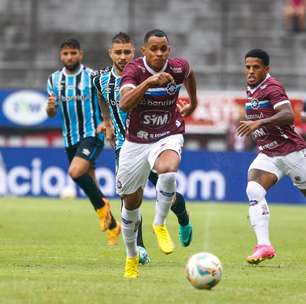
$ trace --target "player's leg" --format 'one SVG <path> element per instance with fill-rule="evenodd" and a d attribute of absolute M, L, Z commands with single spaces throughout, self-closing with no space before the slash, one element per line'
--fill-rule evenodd
<path fill-rule="evenodd" d="M 118 241 L 121 230 L 120 222 L 116 221 L 111 211 L 110 210 L 110 214 L 111 220 L 107 230 L 106 231 L 107 244 L 111 246 L 115 245 L 119 242 Z M 92 178 L 95 182 L 99 190 L 99 184 L 97 180 L 96 179 L 95 168 L 92 166 L 91 166 L 88 171 L 88 173 Z M 105 202 L 109 202 L 104 196 L 102 192 L 101 192 L 103 196 L 102 199 Z M 99 212 L 100 214 L 99 209 L 97 210 L 96 211 L 100 221 Z M 103 223 L 103 218 L 102 221 Z"/>
<path fill-rule="evenodd" d="M 95 158 L 99 155 L 103 148 L 103 143 L 95 138 L 90 137 L 82 140 L 78 145 L 76 149 L 75 154 L 72 159 L 69 168 L 69 174 L 72 178 L 84 192 L 89 199 L 97 213 L 99 220 L 100 226 L 102 231 L 106 231 L 108 228 L 112 220 L 112 215 L 111 215 L 109 202 L 105 199 L 103 194 L 100 190 L 94 178 L 88 173 L 91 167 L 95 165 Z"/>
<path fill-rule="evenodd" d="M 283 175 L 281 169 L 276 166 L 272 157 L 269 157 L 264 154 L 259 154 L 250 166 L 248 174 L 248 182 L 246 191 L 249 201 L 249 217 L 250 223 L 255 233 L 257 240 L 257 244 L 252 254 L 245 259 L 252 264 L 256 264 L 266 259 L 274 257 L 276 253 L 270 242 L 269 229 L 270 211 L 265 197 L 267 190 L 275 184 Z"/>
<path fill-rule="evenodd" d="M 192 226 L 190 222 L 188 213 L 187 213 L 185 200 L 183 196 L 183 195 L 178 192 L 176 192 L 174 201 L 171 206 L 171 211 L 176 215 L 179 225 L 179 238 L 182 245 L 182 246 L 187 247 L 191 243 L 192 237 Z M 149 178 L 150 182 L 155 186 L 156 186 L 158 178 L 158 175 L 154 172 L 151 171 Z"/>
<path fill-rule="evenodd" d="M 137 245 L 137 234 L 140 221 L 141 220 L 139 207 L 140 207 L 142 200 L 142 188 L 139 188 L 136 192 L 128 195 L 126 195 L 122 198 L 123 204 L 121 212 L 122 230 L 122 234 L 126 250 L 126 254 L 127 256 L 125 264 L 124 277 L 129 278 L 137 278 L 139 274 L 138 269 L 139 257 Z"/>
<path fill-rule="evenodd" d="M 306 149 L 302 149 L 304 150 L 297 151 L 289 154 L 282 158 L 282 160 L 287 170 L 286 171 L 288 175 L 291 179 L 295 187 L 296 186 L 306 197 Z"/>
<path fill-rule="evenodd" d="M 165 224 L 166 218 L 169 212 L 170 208 L 175 196 L 176 188 L 176 173 L 179 162 L 179 158 L 176 152 L 172 150 L 164 150 L 158 157 L 155 162 L 154 167 L 159 176 L 156 186 L 156 202 L 155 215 L 153 223 L 153 230 L 157 237 L 158 244 L 160 248 L 165 254 L 169 254 L 173 252 L 174 248 L 174 244 L 172 240 Z"/>
<path fill-rule="evenodd" d="M 123 203 L 121 213 L 122 233 L 127 255 L 125 264 L 124 277 L 129 278 L 138 278 L 138 265 L 139 259 L 136 240 L 138 228 L 140 221 L 140 212 L 139 208 L 142 201 L 143 189 L 148 178 L 150 167 L 147 161 L 148 145 L 132 143 L 126 140 L 121 148 L 119 162 L 118 171 L 116 177 L 116 187 L 117 193 L 121 196 Z"/>
<path fill-rule="evenodd" d="M 140 221 L 138 226 L 137 237 L 137 247 L 139 255 L 139 263 L 143 265 L 144 265 L 150 262 L 150 258 L 148 254 L 147 250 L 145 246 L 143 238 L 142 227 L 143 219 L 141 213 L 140 215 Z M 121 149 L 117 149 L 116 152 L 116 159 L 115 157 L 116 163 L 116 174 L 117 172 L 119 164 L 120 150 Z M 122 211 L 123 203 L 123 199 L 121 202 L 121 209 Z"/>
<path fill-rule="evenodd" d="M 162 139 L 155 143 L 150 148 L 150 152 L 148 158 L 150 164 L 151 170 L 153 169 L 158 175 L 158 180 L 156 186 L 156 202 L 155 215 L 153 223 L 153 230 L 157 238 L 158 244 L 162 252 L 166 254 L 172 253 L 174 249 L 174 244 L 172 240 L 165 224 L 165 221 L 170 209 L 171 205 L 174 200 L 176 191 L 176 175 L 180 160 L 181 151 L 183 144 L 183 137 L 180 133 L 176 135 L 172 135 Z"/>

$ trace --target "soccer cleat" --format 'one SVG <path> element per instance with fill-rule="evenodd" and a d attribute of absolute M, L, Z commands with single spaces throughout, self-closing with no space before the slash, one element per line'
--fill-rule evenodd
<path fill-rule="evenodd" d="M 192 227 L 191 223 L 187 223 L 189 224 L 182 226 L 184 225 L 179 225 L 179 239 L 181 243 L 182 246 L 185 247 L 189 246 L 191 242 L 192 238 Z"/>
<path fill-rule="evenodd" d="M 108 200 L 104 198 L 103 197 L 103 201 L 105 205 L 103 207 L 96 210 L 97 214 L 99 218 L 99 222 L 101 230 L 104 232 L 107 230 L 111 222 L 110 204 Z"/>
<path fill-rule="evenodd" d="M 144 265 L 149 263 L 150 262 L 150 258 L 145 248 L 141 246 L 137 246 L 139 257 L 139 264 L 140 264 Z"/>
<path fill-rule="evenodd" d="M 174 244 L 167 229 L 165 225 L 154 225 L 153 223 L 153 231 L 155 234 L 156 235 L 159 247 L 163 253 L 164 252 L 165 254 L 169 254 L 173 252 L 174 250 Z"/>
<path fill-rule="evenodd" d="M 126 278 L 133 279 L 138 277 L 139 276 L 138 267 L 139 261 L 139 257 L 138 255 L 134 257 L 126 257 L 125 267 L 124 272 L 124 277 Z"/>
<path fill-rule="evenodd" d="M 270 245 L 256 245 L 254 249 L 253 254 L 247 257 L 246 260 L 249 264 L 257 264 L 267 259 L 272 259 L 275 255 L 276 257 L 276 252 L 272 246 Z"/>
<path fill-rule="evenodd" d="M 115 227 L 111 229 L 108 229 L 106 230 L 107 244 L 111 246 L 116 245 L 118 242 L 118 238 L 120 234 L 121 230 L 121 226 L 120 223 L 117 222 Z"/>

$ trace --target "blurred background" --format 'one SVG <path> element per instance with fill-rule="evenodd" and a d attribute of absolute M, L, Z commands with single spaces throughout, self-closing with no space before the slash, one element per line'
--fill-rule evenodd
<path fill-rule="evenodd" d="M 85 64 L 94 69 L 100 69 L 110 64 L 107 52 L 112 36 L 120 31 L 128 32 L 135 42 L 137 50 L 141 47 L 144 35 L 149 29 L 160 28 L 169 35 L 173 55 L 186 57 L 197 75 L 199 106 L 192 116 L 186 119 L 185 153 L 198 153 L 185 156 L 195 160 L 196 164 L 182 163 L 182 187 L 189 199 L 212 200 L 244 200 L 244 190 L 237 196 L 230 193 L 235 187 L 243 189 L 248 165 L 254 156 L 254 144 L 248 139 L 238 138 L 235 133 L 238 121 L 244 117 L 243 105 L 245 100 L 243 68 L 244 55 L 250 48 L 264 48 L 271 56 L 271 71 L 284 85 L 292 102 L 298 131 L 305 137 L 306 128 L 301 118 L 306 87 L 306 36 L 300 16 L 289 14 L 287 8 L 288 0 L 150 0 L 72 0 L 68 1 L 54 0 L 0 0 L 0 146 L 2 153 L 2 179 L 8 180 L 1 193 L 19 195 L 40 195 L 59 196 L 62 190 L 70 181 L 65 174 L 67 165 L 61 158 L 65 159 L 60 128 L 60 118 L 47 119 L 45 112 L 46 98 L 45 88 L 48 75 L 61 67 L 58 57 L 59 45 L 65 38 L 74 37 L 79 39 L 85 54 Z M 113 187 L 113 180 L 109 184 L 106 176 L 113 173 L 113 154 L 101 155 L 101 186 L 104 190 Z M 299 195 L 286 197 L 281 194 L 273 200 L 306 202 Z M 203 170 L 202 174 L 189 183 L 192 170 Z M 223 178 L 211 177 L 207 177 L 207 172 L 219 172 Z M 234 170 L 239 180 L 236 184 L 230 185 Z M 115 195 L 113 188 L 108 195 Z M 186 98 L 183 91 L 181 99 Z M 43 155 L 48 155 L 46 160 Z"/>

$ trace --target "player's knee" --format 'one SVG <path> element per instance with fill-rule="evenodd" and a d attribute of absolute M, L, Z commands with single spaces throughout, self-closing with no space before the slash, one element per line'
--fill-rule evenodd
<path fill-rule="evenodd" d="M 133 210 L 139 208 L 141 204 L 142 200 L 142 196 L 143 192 L 141 188 L 135 192 L 131 194 L 125 195 L 122 199 L 124 205 L 126 209 L 131 210 Z"/>
<path fill-rule="evenodd" d="M 161 189 L 164 191 L 168 192 L 172 192 L 174 193 L 176 189 L 176 172 L 166 172 L 168 173 L 163 173 L 159 175 L 158 179 L 158 183 L 157 188 Z"/>
<path fill-rule="evenodd" d="M 75 166 L 71 167 L 70 167 L 68 171 L 69 176 L 73 179 L 75 180 L 76 179 L 80 177 L 84 174 L 80 169 Z"/>
<path fill-rule="evenodd" d="M 168 173 L 172 173 L 177 171 L 177 166 L 178 165 L 169 163 L 165 163 L 161 165 L 160 164 L 158 170 L 157 170 L 159 175 L 162 174 Z"/>
<path fill-rule="evenodd" d="M 266 194 L 266 190 L 258 183 L 254 181 L 249 181 L 247 185 L 246 191 L 249 201 L 255 201 L 259 202 L 263 200 Z"/>

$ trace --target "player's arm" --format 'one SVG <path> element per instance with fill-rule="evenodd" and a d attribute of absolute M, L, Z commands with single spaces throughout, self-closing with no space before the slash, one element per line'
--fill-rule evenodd
<path fill-rule="evenodd" d="M 47 82 L 47 92 L 49 96 L 48 99 L 46 110 L 48 117 L 52 118 L 53 117 L 57 114 L 57 103 L 54 92 L 52 77 L 52 75 L 50 75 Z"/>
<path fill-rule="evenodd" d="M 240 136 L 249 135 L 254 131 L 262 127 L 277 126 L 281 126 L 288 125 L 292 124 L 294 120 L 294 116 L 292 108 L 290 102 L 286 103 L 282 103 L 282 104 L 278 106 L 276 105 L 275 109 L 276 113 L 273 116 L 253 121 L 240 121 L 240 124 L 237 130 L 237 131 Z"/>
<path fill-rule="evenodd" d="M 135 107 L 140 101 L 143 97 L 146 91 L 150 88 L 157 86 L 164 86 L 170 82 L 174 81 L 173 77 L 169 73 L 163 72 L 155 74 L 149 77 L 144 81 L 143 82 L 136 86 L 123 86 L 120 92 L 121 94 L 121 99 L 119 105 L 119 106 L 123 111 L 127 112 Z"/>
<path fill-rule="evenodd" d="M 102 123 L 97 126 L 96 133 L 99 133 L 104 132 L 106 138 L 109 142 L 112 147 L 115 148 L 115 135 L 111 117 L 108 104 L 107 103 L 104 99 L 102 95 L 98 93 L 99 106 L 101 111 L 103 120 Z"/>
<path fill-rule="evenodd" d="M 196 109 L 197 105 L 197 97 L 196 84 L 196 80 L 194 72 L 191 70 L 187 78 L 185 79 L 184 84 L 187 91 L 188 95 L 190 99 L 190 103 L 189 103 L 185 105 L 180 108 L 180 112 L 182 115 L 183 116 L 187 116 L 191 115 L 194 110 Z"/>

